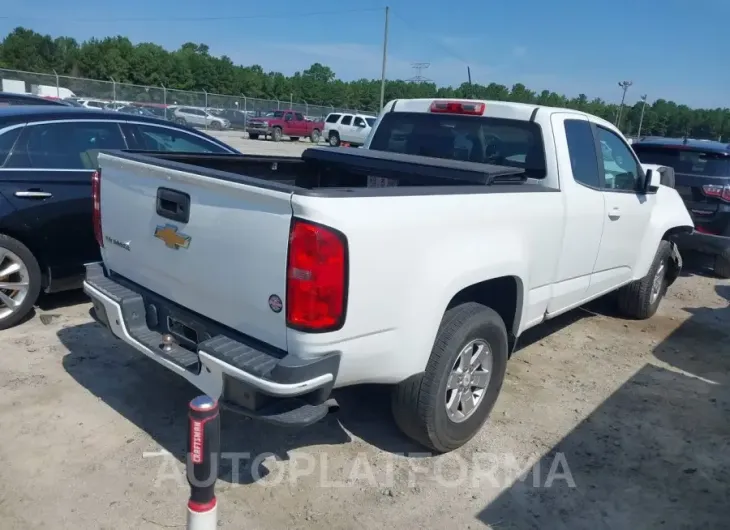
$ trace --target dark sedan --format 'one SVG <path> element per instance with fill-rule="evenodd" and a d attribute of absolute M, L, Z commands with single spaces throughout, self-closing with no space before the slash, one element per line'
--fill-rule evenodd
<path fill-rule="evenodd" d="M 103 149 L 121 149 L 207 153 L 238 153 L 233 148 L 199 131 L 154 118 L 99 110 L 92 111 L 66 106 L 0 106 L 0 330 L 17 324 L 32 310 L 41 290 L 48 293 L 81 287 L 85 264 L 100 258 L 92 226 L 91 181 L 96 169 L 96 154 Z"/>

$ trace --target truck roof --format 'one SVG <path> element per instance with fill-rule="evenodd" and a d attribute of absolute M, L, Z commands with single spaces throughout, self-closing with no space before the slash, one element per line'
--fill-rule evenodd
<path fill-rule="evenodd" d="M 388 112 L 430 112 L 431 105 L 435 102 L 448 102 L 453 101 L 475 103 L 481 103 L 485 105 L 484 117 L 489 117 L 529 121 L 533 120 L 538 111 L 556 112 L 574 114 L 582 116 L 591 116 L 592 120 L 612 130 L 617 130 L 613 124 L 596 116 L 578 110 L 504 101 L 457 98 L 422 98 L 418 99 L 400 99 L 389 102 L 385 107 Z"/>
<path fill-rule="evenodd" d="M 637 146 L 647 145 L 645 146 L 670 147 L 686 147 L 692 149 L 698 149 L 711 152 L 726 153 L 730 152 L 730 144 L 711 140 L 684 138 L 649 137 L 633 143 Z"/>

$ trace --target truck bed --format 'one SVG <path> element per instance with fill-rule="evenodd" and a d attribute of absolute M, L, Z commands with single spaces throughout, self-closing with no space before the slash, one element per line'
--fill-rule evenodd
<path fill-rule="evenodd" d="M 348 148 L 309 148 L 299 157 L 279 157 L 275 156 L 114 151 L 107 153 L 124 159 L 192 173 L 203 176 L 305 195 L 351 196 L 450 193 L 497 192 L 507 187 L 514 188 L 516 184 L 521 192 L 538 191 L 554 191 L 539 184 L 528 183 L 523 169 L 510 167 L 441 159 L 397 153 Z"/>

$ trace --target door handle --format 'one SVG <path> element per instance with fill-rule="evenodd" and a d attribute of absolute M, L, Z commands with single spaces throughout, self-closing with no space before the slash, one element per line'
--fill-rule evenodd
<path fill-rule="evenodd" d="M 40 199 L 49 198 L 53 196 L 51 193 L 38 190 L 28 190 L 26 191 L 18 191 L 14 193 L 15 196 L 21 198 L 27 198 Z"/>
<path fill-rule="evenodd" d="M 620 210 L 618 207 L 614 207 L 609 211 L 608 215 L 610 219 L 615 220 L 620 218 L 621 214 Z"/>

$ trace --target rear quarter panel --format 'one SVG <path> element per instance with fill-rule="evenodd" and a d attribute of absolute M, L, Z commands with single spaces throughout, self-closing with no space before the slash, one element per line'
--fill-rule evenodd
<path fill-rule="evenodd" d="M 455 294 L 474 283 L 503 276 L 514 276 L 518 281 L 519 296 L 515 329 L 528 311 L 530 294 L 551 283 L 559 253 L 563 222 L 561 194 L 556 192 L 346 198 L 292 197 L 293 214 L 340 229 L 347 236 L 349 248 L 349 290 L 346 322 L 341 330 L 323 335 L 309 335 L 289 330 L 288 347 L 303 357 L 319 355 L 334 348 L 344 350 L 338 386 L 365 382 L 388 383 L 398 382 L 425 369 L 444 310 Z"/>

